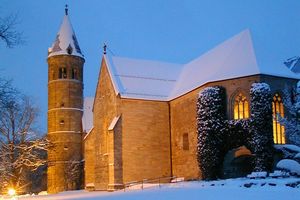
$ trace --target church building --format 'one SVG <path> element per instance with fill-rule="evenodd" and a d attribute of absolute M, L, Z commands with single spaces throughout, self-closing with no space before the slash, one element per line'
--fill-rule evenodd
<path fill-rule="evenodd" d="M 48 191 L 55 192 L 66 190 L 67 178 L 63 172 L 69 169 L 67 163 L 71 163 L 84 161 L 83 174 L 85 186 L 93 186 L 95 190 L 113 190 L 123 188 L 125 183 L 163 177 L 182 177 L 186 180 L 201 179 L 202 175 L 197 162 L 197 111 L 196 106 L 199 93 L 202 89 L 211 86 L 222 86 L 226 91 L 226 100 L 227 104 L 226 113 L 228 119 L 242 119 L 249 118 L 251 111 L 249 94 L 251 85 L 256 82 L 264 82 L 269 85 L 273 96 L 273 116 L 285 114 L 282 97 L 284 89 L 295 86 L 300 77 L 285 66 L 270 66 L 258 65 L 249 29 L 245 30 L 229 39 L 195 59 L 185 64 L 180 64 L 113 56 L 104 51 L 99 69 L 99 74 L 95 97 L 87 101 L 83 108 L 83 65 L 85 61 L 80 49 L 66 9 L 66 14 L 56 39 L 48 54 L 49 75 L 48 90 L 49 99 L 48 116 L 48 136 L 56 145 L 49 152 L 48 181 Z M 275 144 L 283 144 L 287 142 L 284 128 L 274 118 L 273 123 L 273 139 Z"/>

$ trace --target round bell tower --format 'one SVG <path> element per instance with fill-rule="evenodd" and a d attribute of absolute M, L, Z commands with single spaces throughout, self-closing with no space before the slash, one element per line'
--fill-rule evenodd
<path fill-rule="evenodd" d="M 80 48 L 73 29 L 69 19 L 68 10 L 66 5 L 64 18 L 55 41 L 48 51 L 48 134 L 48 138 L 52 145 L 48 151 L 48 168 L 47 175 L 48 193 L 55 193 L 67 190 L 79 189 L 81 184 L 82 146 L 82 126 L 83 104 L 83 67 L 85 60 Z"/>

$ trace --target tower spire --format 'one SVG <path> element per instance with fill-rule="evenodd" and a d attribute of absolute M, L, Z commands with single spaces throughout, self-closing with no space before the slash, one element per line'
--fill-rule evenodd
<path fill-rule="evenodd" d="M 71 55 L 78 56 L 82 58 L 84 58 L 84 57 L 83 53 L 82 53 L 78 42 L 74 31 L 69 18 L 68 13 L 68 6 L 66 3 L 65 8 L 65 15 L 64 15 L 62 23 L 58 32 L 55 40 L 51 47 L 48 50 L 48 57 L 59 55 Z"/>
<path fill-rule="evenodd" d="M 104 42 L 103 50 L 103 54 L 106 54 L 107 52 L 107 46 Z"/>
<path fill-rule="evenodd" d="M 68 4 L 66 4 L 65 7 L 65 15 L 68 15 Z"/>

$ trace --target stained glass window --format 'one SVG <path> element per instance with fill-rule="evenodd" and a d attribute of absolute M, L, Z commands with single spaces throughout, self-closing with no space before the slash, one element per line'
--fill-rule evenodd
<path fill-rule="evenodd" d="M 285 138 L 285 130 L 284 126 L 280 124 L 278 120 L 279 120 L 280 117 L 284 117 L 284 109 L 282 99 L 279 94 L 276 93 L 273 98 L 272 106 L 273 118 L 273 133 L 274 143 L 277 144 L 284 144 L 286 143 Z"/>
<path fill-rule="evenodd" d="M 234 102 L 234 119 L 242 119 L 249 118 L 249 104 L 247 100 L 246 96 L 241 93 L 240 93 L 235 97 Z"/>

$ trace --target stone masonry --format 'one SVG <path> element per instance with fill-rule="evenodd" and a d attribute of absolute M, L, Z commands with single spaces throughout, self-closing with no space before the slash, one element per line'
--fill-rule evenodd
<path fill-rule="evenodd" d="M 83 101 L 83 78 L 82 78 L 84 59 L 76 56 L 68 55 L 56 55 L 48 58 L 48 137 L 53 146 L 48 150 L 48 193 L 55 193 L 66 190 L 78 188 L 78 183 L 66 181 L 70 175 L 68 172 L 68 166 L 73 162 L 80 164 L 82 157 L 82 125 L 81 125 Z M 66 69 L 66 77 L 60 78 L 59 71 L 62 67 Z M 71 76 L 72 72 L 76 68 L 76 78 Z"/>

